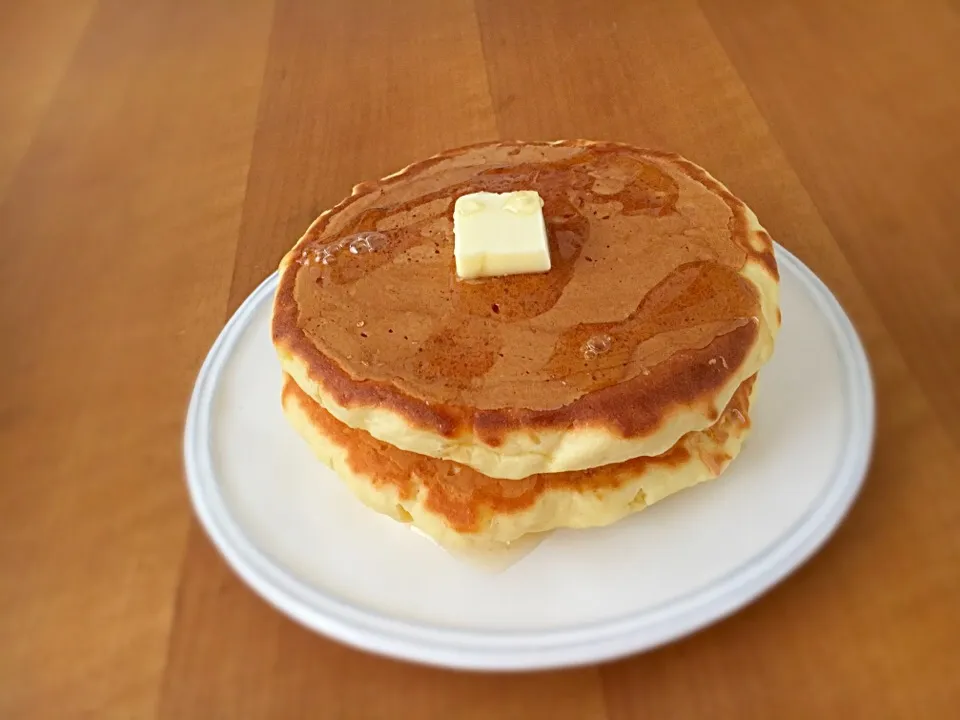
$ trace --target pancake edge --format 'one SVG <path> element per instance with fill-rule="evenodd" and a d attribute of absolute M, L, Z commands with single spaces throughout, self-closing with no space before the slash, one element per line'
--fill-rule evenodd
<path fill-rule="evenodd" d="M 475 532 L 462 532 L 450 526 L 445 517 L 428 507 L 428 490 L 414 479 L 419 491 L 412 497 L 403 497 L 395 485 L 379 485 L 367 474 L 355 471 L 351 466 L 349 449 L 331 439 L 311 422 L 309 403 L 315 402 L 302 393 L 283 393 L 282 406 L 288 422 L 306 442 L 316 457 L 336 474 L 347 487 L 364 505 L 401 523 L 417 528 L 441 546 L 449 550 L 486 551 L 500 550 L 525 536 L 563 528 L 580 529 L 607 526 L 681 491 L 719 477 L 738 456 L 750 431 L 750 423 L 734 425 L 735 431 L 719 442 L 702 432 L 691 433 L 680 439 L 689 456 L 680 464 L 650 462 L 638 475 L 614 487 L 607 486 L 588 489 L 547 489 L 527 508 L 511 513 L 493 514 L 484 528 Z M 746 418 L 753 406 L 757 385 L 754 381 L 747 398 Z"/>

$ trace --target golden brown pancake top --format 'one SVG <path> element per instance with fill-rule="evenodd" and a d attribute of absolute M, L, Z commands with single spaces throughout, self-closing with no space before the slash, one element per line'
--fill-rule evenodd
<path fill-rule="evenodd" d="M 559 144 L 499 142 L 450 151 L 383 180 L 363 185 L 310 228 L 281 277 L 274 317 L 274 339 L 308 363 L 310 372 L 341 405 L 389 406 L 415 423 L 452 437 L 466 424 L 492 445 L 506 429 L 521 426 L 568 426 L 598 419 L 629 437 L 656 427 L 669 405 L 693 402 L 721 386 L 734 373 L 757 338 L 760 304 L 756 289 L 738 273 L 751 253 L 777 273 L 768 235 L 760 253 L 750 247 L 743 204 L 696 166 L 673 155 L 613 144 L 573 141 Z M 554 268 L 548 273 L 464 281 L 457 278 L 453 256 L 452 210 L 457 196 L 478 191 L 502 192 L 535 189 L 542 197 Z"/>
<path fill-rule="evenodd" d="M 538 474 L 519 480 L 502 480 L 489 477 L 468 466 L 399 449 L 373 437 L 367 432 L 344 425 L 303 392 L 292 378 L 285 376 L 282 393 L 284 405 L 292 399 L 305 410 L 312 425 L 335 444 L 346 450 L 346 461 L 352 472 L 365 476 L 375 486 L 394 486 L 400 498 L 405 500 L 416 497 L 421 487 L 426 491 L 425 505 L 432 512 L 444 517 L 450 527 L 461 533 L 478 532 L 484 521 L 494 515 L 520 512 L 532 506 L 545 491 L 583 492 L 616 487 L 631 480 L 653 466 L 677 467 L 687 461 L 693 452 L 702 452 L 698 437 L 710 440 L 714 446 L 723 446 L 729 434 L 737 428 L 749 427 L 750 398 L 755 376 L 741 384 L 717 421 L 707 430 L 689 433 L 678 441 L 674 447 L 659 456 L 643 457 L 585 470 Z M 730 458 L 725 456 L 701 457 L 712 468 L 721 468 Z"/>

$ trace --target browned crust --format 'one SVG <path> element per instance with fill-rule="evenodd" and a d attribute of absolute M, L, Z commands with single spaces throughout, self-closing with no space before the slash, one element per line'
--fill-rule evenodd
<path fill-rule="evenodd" d="M 503 409 L 479 410 L 475 408 L 430 402 L 412 396 L 389 383 L 355 377 L 320 351 L 306 336 L 298 324 L 299 311 L 294 290 L 299 264 L 284 261 L 273 308 L 272 336 L 274 345 L 305 363 L 307 374 L 343 408 L 379 407 L 401 415 L 410 425 L 450 438 L 472 431 L 481 441 L 496 448 L 509 432 L 521 429 L 563 429 L 601 425 L 626 438 L 639 437 L 657 428 L 674 408 L 705 402 L 736 373 L 759 335 L 756 323 L 748 323 L 718 338 L 702 350 L 680 353 L 642 377 L 588 393 L 568 405 L 553 410 Z M 380 181 L 357 184 L 350 195 L 318 218 L 286 257 L 293 258 L 305 244 L 322 233 L 332 217 L 368 193 L 404 181 L 405 177 L 469 150 L 492 146 L 547 146 L 620 148 L 670 161 L 725 201 L 731 210 L 730 233 L 749 257 L 761 263 L 774 277 L 779 278 L 771 238 L 766 232 L 754 233 L 760 247 L 751 244 L 746 205 L 699 166 L 674 153 L 637 148 L 623 143 L 572 140 L 552 142 L 511 141 L 479 143 L 451 150 L 412 165 Z M 708 365 L 709 359 L 723 356 L 725 363 Z M 718 410 L 708 405 L 704 410 L 715 418 Z"/>
<path fill-rule="evenodd" d="M 749 427 L 750 398 L 755 375 L 741 384 L 716 423 L 706 430 L 686 434 L 670 449 L 659 456 L 638 458 L 585 470 L 538 474 L 519 480 L 502 480 L 489 477 L 468 466 L 399 449 L 375 438 L 365 431 L 349 427 L 337 420 L 318 403 L 304 393 L 290 377 L 286 375 L 282 392 L 283 404 L 296 403 L 304 412 L 315 429 L 346 451 L 346 462 L 351 471 L 364 477 L 377 488 L 394 487 L 400 500 L 409 500 L 425 489 L 425 505 L 431 512 L 444 518 L 448 526 L 460 533 L 477 533 L 490 516 L 518 513 L 530 508 L 544 493 L 552 491 L 580 492 L 616 488 L 655 466 L 677 467 L 688 461 L 694 452 L 699 452 L 698 440 L 706 438 L 721 446 L 735 427 Z M 724 466 L 731 458 L 712 456 L 703 460 L 718 468 Z"/>

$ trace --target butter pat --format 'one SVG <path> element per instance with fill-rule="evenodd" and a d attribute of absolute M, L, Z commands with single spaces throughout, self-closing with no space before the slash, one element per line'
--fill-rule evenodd
<path fill-rule="evenodd" d="M 461 196 L 456 201 L 453 214 L 455 247 L 454 252 L 458 277 L 463 279 L 543 272 L 551 270 L 551 260 L 542 209 L 543 203 L 537 191 L 517 191 L 505 193 L 478 192 Z"/>

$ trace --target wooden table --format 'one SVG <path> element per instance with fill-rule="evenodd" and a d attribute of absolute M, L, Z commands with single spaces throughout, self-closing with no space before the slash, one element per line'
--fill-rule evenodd
<path fill-rule="evenodd" d="M 572 718 L 960 718 L 960 112 L 960 4 L 946 0 L 564 0 L 510 3 L 496 0 L 136 0 L 8 0 L 0 6 L 0 554 L 0 718 Z M 237 581 L 193 520 L 182 481 L 181 436 L 186 401 L 201 360 L 229 315 L 317 214 L 352 187 L 444 148 L 497 137 L 614 139 L 679 151 L 707 167 L 752 205 L 775 238 L 799 255 L 833 288 L 857 324 L 871 355 L 879 397 L 879 434 L 874 465 L 861 498 L 832 543 L 793 577 L 737 616 L 662 650 L 601 667 L 531 675 L 472 675 L 420 668 L 361 654 L 309 633 L 272 610 Z"/>

